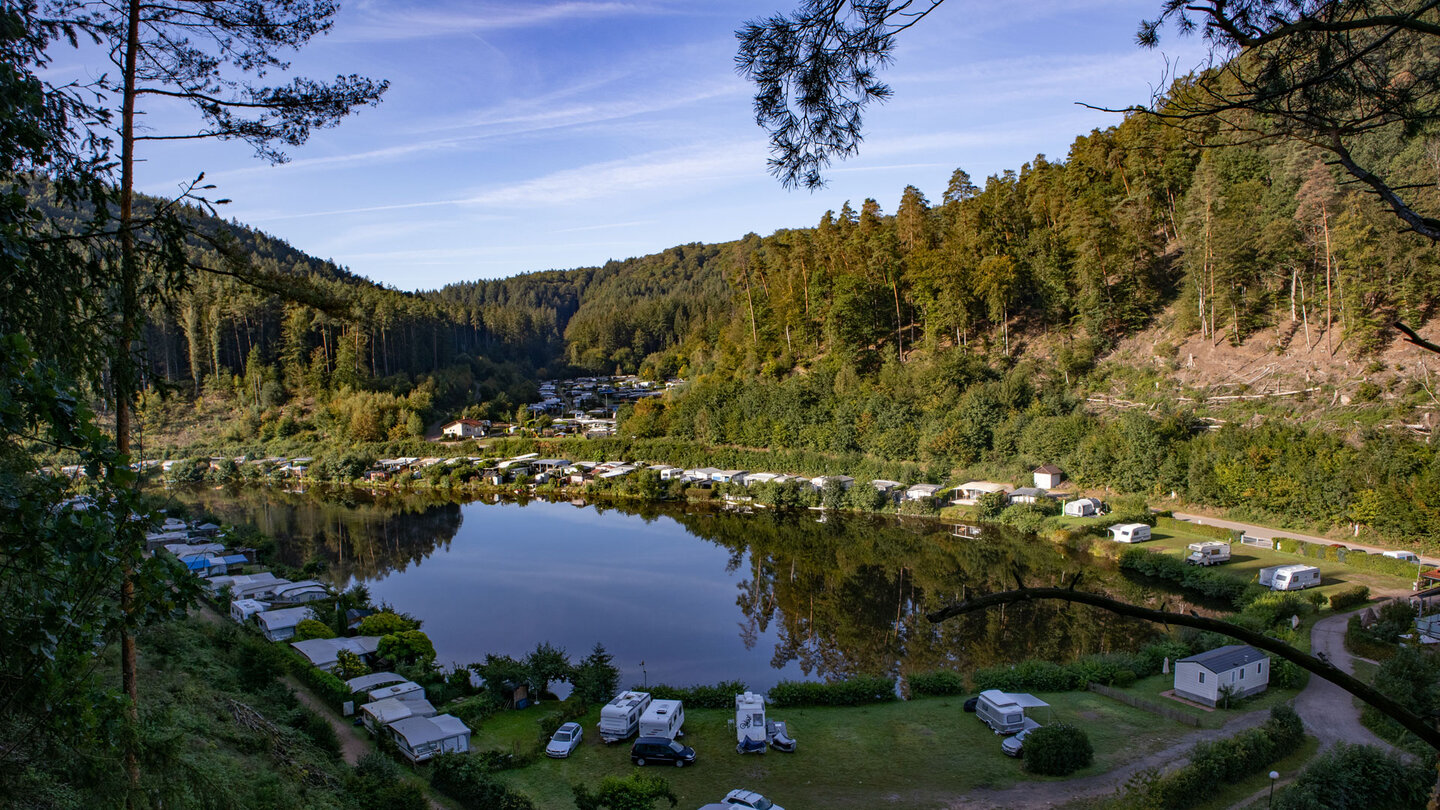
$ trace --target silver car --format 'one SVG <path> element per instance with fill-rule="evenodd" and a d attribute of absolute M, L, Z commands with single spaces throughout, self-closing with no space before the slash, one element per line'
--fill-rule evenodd
<path fill-rule="evenodd" d="M 580 725 L 575 722 L 566 722 L 556 731 L 547 745 L 545 751 L 546 755 L 553 758 L 567 758 L 578 747 L 582 739 L 583 731 Z"/>
<path fill-rule="evenodd" d="M 759 793 L 741 789 L 737 789 L 729 792 L 724 799 L 725 806 L 732 808 L 752 808 L 752 810 L 785 810 Z"/>
<path fill-rule="evenodd" d="M 1007 755 L 1013 757 L 1021 757 L 1023 753 L 1024 740 L 1033 729 L 1031 728 L 1026 728 L 1002 741 L 1002 751 Z"/>

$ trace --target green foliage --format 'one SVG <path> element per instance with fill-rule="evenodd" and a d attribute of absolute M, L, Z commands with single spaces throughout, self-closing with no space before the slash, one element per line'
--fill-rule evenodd
<path fill-rule="evenodd" d="M 1093 749 L 1087 734 L 1080 728 L 1064 723 L 1056 723 L 1031 730 L 1026 734 L 1022 753 L 1025 769 L 1032 773 L 1053 776 L 1065 776 L 1090 765 L 1093 760 Z"/>
<path fill-rule="evenodd" d="M 912 697 L 952 696 L 964 694 L 968 691 L 964 675 L 950 670 L 937 670 L 929 672 L 913 673 L 906 678 Z"/>
<path fill-rule="evenodd" d="M 606 703 L 616 693 L 619 681 L 619 669 L 613 665 L 613 656 L 606 651 L 603 645 L 597 642 L 591 653 L 575 666 L 571 679 L 575 696 L 585 703 L 595 705 Z"/>
<path fill-rule="evenodd" d="M 468 810 L 534 810 L 534 804 L 526 797 L 511 790 L 496 778 L 479 758 L 459 753 L 444 753 L 431 760 L 431 782 L 434 787 Z"/>
<path fill-rule="evenodd" d="M 1189 764 L 1143 787 L 1145 797 L 1139 800 L 1140 806 L 1154 807 L 1163 810 L 1184 810 L 1202 803 L 1222 788 L 1255 773 L 1264 771 L 1273 763 L 1297 750 L 1304 743 L 1304 727 L 1299 717 L 1290 706 L 1277 706 L 1271 710 L 1269 718 L 1258 728 L 1246 730 L 1230 738 L 1197 744 L 1191 752 Z"/>
<path fill-rule="evenodd" d="M 735 696 L 749 690 L 747 685 L 740 681 L 723 681 L 713 685 L 697 685 L 685 687 L 676 687 L 663 684 L 654 684 L 642 689 L 651 694 L 654 699 L 681 700 L 690 708 L 733 709 Z M 639 690 L 643 687 L 637 686 L 633 689 Z"/>
<path fill-rule="evenodd" d="M 382 636 L 414 630 L 420 630 L 421 622 L 413 617 L 396 613 L 392 611 L 382 611 L 363 618 L 357 627 L 357 634 L 363 636 Z"/>
<path fill-rule="evenodd" d="M 345 790 L 347 805 L 356 810 L 428 810 L 429 803 L 421 786 L 409 779 L 401 767 L 390 758 L 378 752 L 371 752 L 362 757 L 346 781 Z"/>
<path fill-rule="evenodd" d="M 425 633 L 419 630 L 406 630 L 382 636 L 378 643 L 377 654 L 382 658 L 398 664 L 413 665 L 426 670 L 434 664 L 436 654 L 433 644 Z"/>
<path fill-rule="evenodd" d="M 1314 759 L 1292 784 L 1276 796 L 1274 806 L 1279 810 L 1305 810 L 1321 807 L 1364 808 L 1368 810 L 1405 810 L 1425 806 L 1434 778 L 1433 767 L 1424 760 L 1411 763 L 1371 747 L 1346 743 L 1339 743 Z"/>
<path fill-rule="evenodd" d="M 446 706 L 446 712 L 462 720 L 473 730 L 478 730 L 484 721 L 504 709 L 504 705 L 500 700 L 490 693 L 483 693 Z"/>
<path fill-rule="evenodd" d="M 885 678 L 862 676 L 828 683 L 814 682 L 781 681 L 768 691 L 769 704 L 777 708 L 785 708 L 805 706 L 853 706 L 892 701 L 897 699 L 894 680 Z M 731 696 L 732 706 L 734 692 Z"/>
<path fill-rule="evenodd" d="M 1120 563 L 1121 568 L 1138 574 L 1167 580 L 1211 598 L 1226 600 L 1237 605 L 1245 600 L 1250 590 L 1249 583 L 1219 570 L 1190 564 L 1176 556 L 1141 548 L 1128 548 L 1121 554 Z"/>
<path fill-rule="evenodd" d="M 293 641 L 301 641 L 315 639 L 327 639 L 336 637 L 335 632 L 327 625 L 315 619 L 305 619 L 296 626 Z"/>
<path fill-rule="evenodd" d="M 1440 710 L 1440 663 L 1433 655 L 1409 646 L 1402 646 L 1390 657 L 1382 662 L 1372 684 L 1375 688 L 1421 717 L 1430 717 Z M 1362 717 L 1365 723 L 1383 737 L 1413 749 L 1425 749 L 1424 745 L 1395 721 L 1367 704 L 1362 709 Z"/>
<path fill-rule="evenodd" d="M 1335 611 L 1343 611 L 1364 604 L 1369 601 L 1370 592 L 1367 586 L 1362 585 L 1333 593 L 1329 596 L 1329 607 Z"/>
<path fill-rule="evenodd" d="M 575 784 L 572 789 L 577 810 L 654 810 L 656 802 L 662 799 L 669 801 L 669 807 L 676 807 L 678 800 L 665 779 L 638 771 L 625 778 L 611 776 L 603 778 L 598 786 L 593 792 L 583 785 Z"/>
<path fill-rule="evenodd" d="M 528 673 L 528 681 L 534 691 L 534 697 L 538 699 L 548 694 L 549 683 L 553 680 L 567 680 L 571 677 L 572 669 L 568 656 L 563 648 L 558 648 L 547 642 L 538 643 L 536 648 L 527 655 L 524 666 Z"/>
<path fill-rule="evenodd" d="M 371 674 L 371 669 L 360 656 L 349 650 L 337 650 L 337 662 L 333 671 L 338 679 L 346 681 L 366 675 Z"/>
<path fill-rule="evenodd" d="M 469 667 L 481 681 L 484 689 L 498 704 L 508 706 L 513 698 L 513 690 L 520 685 L 528 685 L 531 672 L 523 663 L 504 655 L 487 654 L 483 663 L 473 663 Z"/>
<path fill-rule="evenodd" d="M 302 656 L 294 653 L 289 657 L 291 673 L 333 708 L 339 710 L 344 703 L 352 699 L 352 693 L 345 683 L 331 673 L 318 669 Z"/>
<path fill-rule="evenodd" d="M 541 746 L 545 745 L 559 728 L 559 727 L 567 722 L 577 721 L 585 716 L 590 709 L 583 701 L 575 700 L 567 700 L 559 704 L 559 711 L 550 712 L 540 719 L 536 721 L 539 728 L 538 740 Z"/>

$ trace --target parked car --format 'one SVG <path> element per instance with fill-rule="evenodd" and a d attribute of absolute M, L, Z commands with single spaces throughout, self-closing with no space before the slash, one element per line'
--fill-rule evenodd
<path fill-rule="evenodd" d="M 784 810 L 784 809 L 759 793 L 741 789 L 729 791 L 724 800 L 726 807 L 738 807 L 751 808 L 755 810 Z"/>
<path fill-rule="evenodd" d="M 678 767 L 695 763 L 696 753 L 694 749 L 665 737 L 648 736 L 638 738 L 632 746 L 631 755 L 632 763 L 642 767 L 648 763 L 672 763 Z"/>
<path fill-rule="evenodd" d="M 567 722 L 560 726 L 552 736 L 544 751 L 546 755 L 553 758 L 565 758 L 571 755 L 581 742 L 583 734 L 582 726 L 575 722 Z"/>
<path fill-rule="evenodd" d="M 978 696 L 977 696 L 966 699 L 963 705 L 963 710 L 966 712 L 972 713 L 976 712 L 979 700 Z"/>
<path fill-rule="evenodd" d="M 1003 740 L 1002 745 L 1002 751 L 1007 755 L 1013 757 L 1021 757 L 1023 753 L 1024 740 L 1033 729 L 1027 728 Z"/>

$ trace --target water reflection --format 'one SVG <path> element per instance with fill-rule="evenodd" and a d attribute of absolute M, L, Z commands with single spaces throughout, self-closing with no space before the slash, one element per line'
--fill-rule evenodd
<path fill-rule="evenodd" d="M 931 625 L 924 614 L 972 594 L 1012 588 L 1017 575 L 1029 584 L 1057 584 L 1082 571 L 1085 587 L 1137 602 L 1152 594 L 1085 551 L 1066 548 L 1025 535 L 987 528 L 980 538 L 960 538 L 935 523 L 831 515 L 823 524 L 808 512 L 738 514 L 657 504 L 611 507 L 548 502 L 466 503 L 434 493 L 374 494 L 347 489 L 291 493 L 267 488 L 193 489 L 179 496 L 232 522 L 250 522 L 277 539 L 282 559 L 295 566 L 317 557 L 329 562 L 332 583 L 367 582 L 375 596 L 423 618 L 443 662 L 480 660 L 487 651 L 521 656 L 541 640 L 557 643 L 579 658 L 598 639 L 614 654 L 627 683 L 645 680 L 684 684 L 739 678 L 762 690 L 782 678 L 908 673 L 945 666 L 965 670 L 1039 657 L 1060 661 L 1090 653 L 1129 648 L 1156 632 L 1152 626 L 1085 607 L 1054 602 L 1020 605 Z"/>

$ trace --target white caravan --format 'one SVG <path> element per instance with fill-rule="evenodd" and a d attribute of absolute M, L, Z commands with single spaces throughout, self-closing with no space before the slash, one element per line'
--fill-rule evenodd
<path fill-rule="evenodd" d="M 628 738 L 636 733 L 641 715 L 651 703 L 651 695 L 645 692 L 623 691 L 602 708 L 598 728 L 602 740 L 607 743 L 611 743 Z"/>
<path fill-rule="evenodd" d="M 1227 562 L 1231 559 L 1231 545 L 1225 542 L 1217 541 L 1206 541 L 1187 545 L 1188 556 L 1185 561 L 1191 564 L 1205 566 Z"/>
<path fill-rule="evenodd" d="M 736 717 L 735 724 L 737 736 L 737 751 L 741 753 L 764 753 L 767 749 L 767 737 L 764 695 L 747 692 L 735 696 Z"/>
<path fill-rule="evenodd" d="M 1151 527 L 1142 523 L 1131 523 L 1129 524 L 1119 524 L 1108 527 L 1114 541 L 1124 543 L 1135 543 L 1151 540 Z"/>
<path fill-rule="evenodd" d="M 1412 551 L 1384 551 L 1381 556 L 1419 564 L 1421 559 Z"/>
<path fill-rule="evenodd" d="M 984 691 L 979 695 L 976 707 L 977 717 L 984 722 L 997 734 L 1009 735 L 1027 729 L 1039 727 L 1039 723 L 1026 715 L 1026 709 L 1045 708 L 1050 705 L 1031 695 L 1023 693 L 1007 693 L 993 689 Z"/>
<path fill-rule="evenodd" d="M 1318 567 L 1300 564 L 1289 564 L 1262 568 L 1259 573 L 1259 584 L 1275 591 L 1299 590 L 1321 584 L 1321 573 Z"/>
<path fill-rule="evenodd" d="M 684 710 L 682 700 L 653 700 L 641 716 L 639 722 L 639 736 L 646 737 L 655 736 L 673 739 L 683 734 Z"/>

